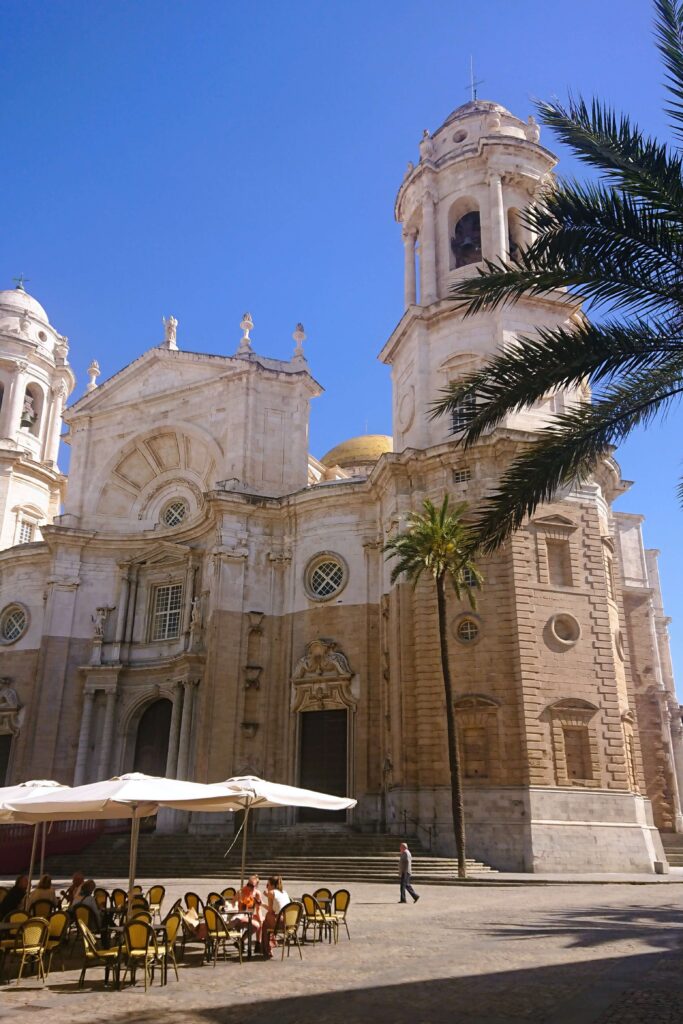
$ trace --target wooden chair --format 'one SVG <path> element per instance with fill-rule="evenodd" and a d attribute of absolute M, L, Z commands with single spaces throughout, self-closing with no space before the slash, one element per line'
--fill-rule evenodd
<path fill-rule="evenodd" d="M 336 919 L 338 924 L 343 924 L 346 930 L 348 939 L 350 940 L 350 935 L 348 926 L 347 915 L 348 909 L 351 899 L 350 892 L 346 889 L 340 889 L 334 893 L 333 899 L 332 914 Z"/>
<path fill-rule="evenodd" d="M 225 902 L 223 896 L 217 892 L 213 891 L 208 893 L 206 901 L 206 905 L 216 905 L 221 906 Z"/>
<path fill-rule="evenodd" d="M 276 920 L 274 931 L 275 936 L 282 936 L 282 959 L 284 959 L 285 948 L 287 948 L 287 955 L 289 958 L 291 943 L 295 944 L 300 954 L 300 958 L 303 959 L 298 933 L 303 914 L 303 907 L 300 902 L 291 901 L 280 911 Z"/>
<path fill-rule="evenodd" d="M 309 927 L 313 927 L 314 941 L 317 930 L 319 940 L 322 941 L 323 934 L 327 934 L 331 943 L 333 935 L 336 943 L 338 936 L 338 924 L 336 919 L 333 915 L 325 913 L 315 897 L 307 893 L 302 895 L 303 913 L 303 939 L 307 942 L 307 932 Z"/>
<path fill-rule="evenodd" d="M 221 895 L 223 899 L 227 902 L 235 902 L 237 897 L 237 891 L 235 887 L 230 886 L 222 890 Z"/>
<path fill-rule="evenodd" d="M 77 928 L 82 940 L 83 952 L 83 961 L 81 973 L 79 977 L 78 987 L 83 988 L 86 971 L 89 967 L 104 966 L 105 972 L 104 983 L 107 987 L 110 972 L 113 971 L 116 985 L 118 988 L 120 979 L 121 946 L 102 948 L 98 946 L 95 937 L 88 927 L 82 920 L 77 920 Z"/>
<path fill-rule="evenodd" d="M 25 964 L 33 964 L 37 966 L 39 977 L 45 982 L 46 976 L 43 958 L 45 954 L 48 934 L 48 923 L 44 918 L 32 917 L 22 923 L 19 927 L 12 947 L 4 951 L 3 964 L 7 957 L 15 957 L 20 960 L 17 978 L 17 985 L 20 982 Z"/>

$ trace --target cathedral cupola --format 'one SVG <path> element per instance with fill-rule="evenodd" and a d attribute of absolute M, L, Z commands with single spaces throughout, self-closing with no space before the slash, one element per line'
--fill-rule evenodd
<path fill-rule="evenodd" d="M 0 456 L 9 485 L 3 495 L 6 504 L 0 504 L 0 547 L 11 545 L 21 538 L 25 540 L 38 539 L 38 529 L 58 512 L 63 480 L 56 467 L 64 405 L 75 384 L 75 379 L 68 362 L 68 341 L 51 325 L 44 307 L 25 290 L 23 276 L 14 289 L 0 290 Z"/>
<path fill-rule="evenodd" d="M 420 157 L 417 166 L 410 163 L 396 201 L 395 216 L 402 225 L 405 250 L 405 305 L 427 305 L 446 297 L 458 279 L 469 274 L 484 259 L 496 260 L 514 254 L 528 237 L 520 215 L 556 162 L 554 156 L 539 145 L 540 129 L 532 116 L 525 123 L 497 103 L 476 99 L 457 108 L 432 135 L 426 129 L 419 145 Z"/>

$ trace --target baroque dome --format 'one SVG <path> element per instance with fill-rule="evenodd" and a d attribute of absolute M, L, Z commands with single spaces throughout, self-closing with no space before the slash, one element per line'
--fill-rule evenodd
<path fill-rule="evenodd" d="M 48 315 L 40 303 L 22 288 L 18 287 L 13 289 L 0 290 L 0 307 L 4 311 L 6 310 L 22 314 L 26 311 L 31 315 L 49 325 Z"/>
<path fill-rule="evenodd" d="M 347 440 L 334 447 L 324 455 L 320 461 L 329 468 L 336 466 L 343 468 L 366 464 L 373 464 L 384 454 L 393 451 L 393 439 L 390 435 L 376 434 L 362 435 Z"/>

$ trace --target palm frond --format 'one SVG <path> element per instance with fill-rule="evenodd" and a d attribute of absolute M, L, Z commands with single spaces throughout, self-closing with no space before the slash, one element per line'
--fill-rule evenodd
<path fill-rule="evenodd" d="M 503 475 L 498 491 L 486 500 L 475 524 L 475 532 L 482 551 L 494 551 L 542 502 L 551 500 L 559 488 L 588 476 L 601 456 L 612 446 L 619 443 L 636 427 L 650 422 L 654 416 L 667 410 L 671 403 L 683 394 L 683 357 L 680 357 L 676 374 L 671 367 L 633 375 L 630 380 L 607 388 L 600 401 L 593 405 L 583 404 L 557 418 L 555 423 L 542 431 L 539 439 L 528 446 Z"/>
<path fill-rule="evenodd" d="M 537 105 L 540 120 L 552 130 L 574 153 L 579 159 L 599 170 L 610 184 L 641 201 L 646 201 L 658 210 L 679 222 L 683 216 L 683 186 L 681 157 L 664 144 L 646 136 L 626 115 L 617 115 L 611 108 L 594 98 L 589 105 L 582 97 L 570 98 L 568 104 L 541 102 Z"/>
<path fill-rule="evenodd" d="M 664 367 L 673 360 L 675 369 L 683 351 L 683 332 L 673 335 L 669 319 L 633 320 L 624 322 L 611 319 L 596 325 L 584 318 L 574 328 L 541 329 L 535 336 L 519 339 L 518 343 L 495 356 L 482 368 L 449 385 L 432 404 L 429 415 L 432 419 L 451 413 L 468 398 L 474 397 L 477 403 L 474 416 L 462 432 L 461 441 L 466 447 L 477 441 L 485 431 L 497 425 L 506 414 L 530 407 L 553 391 L 586 382 L 592 386 L 618 376 L 625 377 L 644 369 Z"/>
<path fill-rule="evenodd" d="M 668 90 L 672 98 L 671 103 L 665 110 L 673 122 L 672 127 L 674 132 L 679 138 L 683 138 L 683 5 L 672 0 L 655 0 L 655 7 L 657 15 L 655 22 L 655 31 L 658 49 L 662 55 L 667 72 L 666 78 Z"/>

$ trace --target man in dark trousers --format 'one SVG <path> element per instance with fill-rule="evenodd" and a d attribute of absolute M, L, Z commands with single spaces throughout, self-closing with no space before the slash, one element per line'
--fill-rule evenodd
<path fill-rule="evenodd" d="M 400 861 L 399 865 L 400 885 L 400 903 L 406 903 L 406 891 L 411 895 L 415 904 L 418 900 L 419 896 L 414 890 L 411 884 L 412 866 L 412 855 L 406 843 L 401 843 L 400 848 Z"/>

